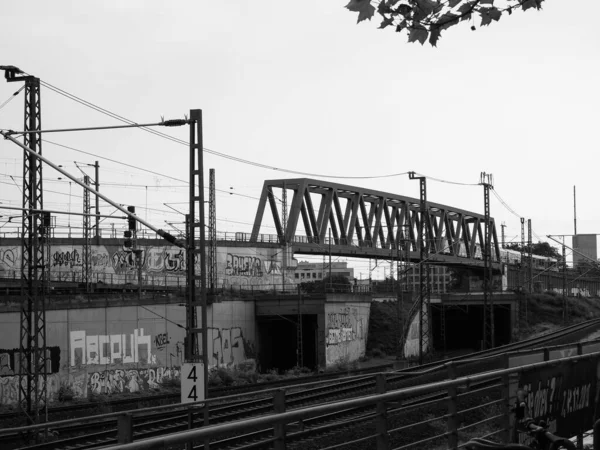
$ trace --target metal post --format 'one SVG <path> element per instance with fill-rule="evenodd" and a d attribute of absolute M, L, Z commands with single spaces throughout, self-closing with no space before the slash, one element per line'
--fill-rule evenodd
<path fill-rule="evenodd" d="M 457 415 L 457 389 L 455 386 L 448 388 L 448 418 L 447 422 L 448 442 L 448 449 L 452 450 L 457 448 L 458 442 L 458 431 L 459 421 Z M 456 366 L 451 362 L 447 363 L 448 373 L 448 379 L 452 380 L 456 378 Z"/>
<path fill-rule="evenodd" d="M 283 245 L 282 256 L 282 290 L 285 294 L 285 272 L 287 257 L 287 192 L 284 180 L 282 188 L 282 227 L 283 235 L 281 241 Z"/>
<path fill-rule="evenodd" d="M 43 211 L 42 165 L 38 156 L 42 155 L 41 138 L 41 112 L 40 79 L 27 75 L 14 66 L 0 66 L 0 70 L 4 70 L 7 82 L 25 81 L 24 139 L 23 148 L 28 150 L 23 153 L 23 211 L 21 239 L 21 289 L 22 303 L 20 313 L 20 367 L 18 388 L 19 404 L 26 414 L 30 423 L 40 422 L 40 408 L 44 410 L 44 421 L 47 420 L 47 375 L 45 309 L 44 289 L 46 265 L 44 248 L 47 230 L 42 221 L 42 214 L 33 210 Z"/>
<path fill-rule="evenodd" d="M 188 319 L 186 359 L 190 362 L 195 361 L 202 361 L 204 369 L 204 398 L 208 399 L 208 367 L 207 318 L 206 273 L 204 194 L 202 110 L 190 110 L 190 141 L 189 164 L 190 177 L 189 188 L 189 229 L 187 246 L 188 258 L 188 269 L 187 273 L 188 289 L 188 312 L 192 312 L 192 317 Z M 196 283 L 199 279 L 200 283 L 200 303 L 202 324 L 200 330 L 194 326 L 195 308 L 199 305 L 195 298 L 196 288 Z M 198 354 L 197 339 L 199 333 L 201 333 L 202 345 L 201 355 Z M 196 263 L 195 258 L 198 253 L 200 257 L 200 275 L 196 274 Z M 199 228 L 199 249 L 195 248 L 196 233 Z M 196 221 L 196 207 L 198 207 L 198 221 Z"/>
<path fill-rule="evenodd" d="M 91 208 L 90 199 L 90 191 L 84 188 L 83 197 L 83 238 L 84 240 L 82 256 L 83 261 L 82 270 L 82 281 L 85 285 L 86 292 L 89 293 L 91 290 L 92 269 L 91 271 L 91 239 L 90 232 L 91 234 L 90 219 Z M 84 175 L 84 185 L 89 186 L 90 181 L 88 175 Z"/>
<path fill-rule="evenodd" d="M 566 251 L 564 241 L 566 236 L 563 236 L 562 253 L 562 285 L 563 307 L 563 321 L 566 326 L 568 318 L 567 309 L 567 282 L 566 273 L 567 275 L 566 268 Z"/>
<path fill-rule="evenodd" d="M 331 251 L 331 228 L 329 228 L 329 237 L 328 235 L 329 241 L 329 282 L 330 292 L 332 289 L 332 265 L 331 256 L 332 258 Z"/>
<path fill-rule="evenodd" d="M 483 323 L 483 349 L 494 348 L 495 346 L 494 308 L 492 294 L 492 263 L 491 240 L 490 213 L 490 202 L 489 191 L 493 188 L 492 179 L 492 175 L 482 172 L 479 184 L 484 187 L 484 241 L 483 246 L 484 274 L 483 278 L 484 286 Z"/>
<path fill-rule="evenodd" d="M 118 444 L 125 444 L 133 442 L 133 418 L 131 413 L 123 413 L 118 417 L 118 421 L 117 426 L 118 426 L 117 435 Z"/>
<path fill-rule="evenodd" d="M 281 422 L 277 422 L 274 426 L 274 437 L 275 439 L 273 448 L 276 450 L 285 450 L 286 446 L 285 441 L 286 440 L 285 423 Z M 285 390 L 280 389 L 275 391 L 273 399 L 274 403 L 274 413 L 281 413 L 285 412 L 286 408 L 285 399 Z"/>
<path fill-rule="evenodd" d="M 95 209 L 96 213 L 95 228 L 95 238 L 96 245 L 100 245 L 101 232 L 100 231 L 100 217 L 99 200 L 99 196 L 95 196 Z M 94 165 L 95 169 L 95 189 L 98 193 L 100 184 L 99 183 L 99 164 L 96 160 Z"/>
<path fill-rule="evenodd" d="M 429 251 L 428 236 L 429 238 L 429 222 L 427 202 L 426 181 L 426 177 L 416 177 L 414 172 L 409 172 L 409 179 L 418 179 L 420 183 L 420 208 L 419 233 L 418 240 L 420 252 L 419 275 L 420 273 L 419 295 L 419 364 L 423 364 L 423 357 L 426 350 L 430 350 L 429 346 L 431 342 L 430 335 L 430 326 L 429 322 L 430 316 L 429 266 L 427 262 Z"/>
<path fill-rule="evenodd" d="M 209 269 L 208 279 L 210 291 L 213 295 L 217 284 L 217 246 L 216 223 L 216 199 L 215 176 L 215 169 L 211 168 L 209 171 L 209 239 L 210 243 L 209 248 L 209 260 L 208 271 Z"/>
<path fill-rule="evenodd" d="M 387 410 L 386 403 L 382 401 L 377 403 L 376 411 L 377 410 L 376 420 L 377 446 L 377 450 L 389 450 L 389 437 L 387 429 Z M 384 375 L 380 373 L 376 375 L 376 390 L 377 394 L 382 394 L 386 392 L 386 380 Z"/>
<path fill-rule="evenodd" d="M 533 266 L 532 243 L 532 232 L 531 219 L 528 219 L 528 281 L 529 291 L 531 295 L 533 292 Z"/>

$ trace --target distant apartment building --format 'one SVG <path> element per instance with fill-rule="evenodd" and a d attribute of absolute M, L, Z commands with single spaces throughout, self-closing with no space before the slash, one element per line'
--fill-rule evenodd
<path fill-rule="evenodd" d="M 597 260 L 597 234 L 578 234 L 573 237 L 573 248 L 576 252 L 573 252 L 573 262 L 574 268 L 584 263 L 584 265 Z"/>
<path fill-rule="evenodd" d="M 300 261 L 295 269 L 294 278 L 295 282 L 298 283 L 321 280 L 329 277 L 330 271 L 332 277 L 339 276 L 344 276 L 352 283 L 354 279 L 354 269 L 347 266 L 347 262 L 332 262 L 330 267 L 329 263 L 312 263 L 305 261 Z"/>
<path fill-rule="evenodd" d="M 451 281 L 451 274 L 447 267 L 443 266 L 431 265 L 429 267 L 430 293 L 446 293 L 448 290 L 448 286 Z M 420 284 L 420 266 L 413 265 L 408 268 L 409 271 L 406 274 L 404 290 L 418 291 Z"/>

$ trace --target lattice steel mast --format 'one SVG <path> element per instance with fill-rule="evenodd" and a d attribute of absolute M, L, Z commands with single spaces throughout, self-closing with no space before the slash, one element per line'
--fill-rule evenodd
<path fill-rule="evenodd" d="M 208 355 L 207 332 L 207 317 L 206 272 L 204 190 L 203 155 L 202 110 L 190 110 L 190 141 L 189 164 L 190 177 L 189 188 L 189 208 L 187 252 L 188 264 L 187 280 L 188 284 L 187 325 L 186 362 L 202 362 L 204 367 L 204 398 L 208 398 Z M 195 311 L 198 306 L 201 310 L 201 328 L 197 328 L 195 321 Z M 195 255 L 199 255 L 200 274 L 196 274 Z M 196 299 L 197 281 L 200 285 L 200 300 Z M 196 248 L 196 237 L 199 230 L 199 249 Z M 201 338 L 201 344 L 199 349 L 198 340 L 199 334 Z"/>
<path fill-rule="evenodd" d="M 480 178 L 480 183 L 484 188 L 484 232 L 483 255 L 484 262 L 483 287 L 484 294 L 483 317 L 483 334 L 482 338 L 484 350 L 495 347 L 495 331 L 494 308 L 492 293 L 492 260 L 490 214 L 490 201 L 489 192 L 493 187 L 493 180 L 492 175 L 482 172 Z"/>
<path fill-rule="evenodd" d="M 91 280 L 92 276 L 91 263 L 91 222 L 90 217 L 91 211 L 90 190 L 84 187 L 83 198 L 83 238 L 84 242 L 82 256 L 82 283 L 84 283 L 86 288 L 86 292 L 90 293 L 91 287 Z M 84 175 L 83 183 L 88 187 L 90 183 L 90 179 L 88 175 Z"/>
<path fill-rule="evenodd" d="M 430 311 L 430 292 L 429 287 L 430 283 L 429 274 L 429 265 L 427 261 L 429 254 L 429 220 L 427 204 L 426 177 L 419 177 L 415 176 L 415 172 L 409 172 L 409 178 L 419 180 L 420 184 L 420 220 L 418 223 L 418 239 L 420 254 L 419 273 L 420 277 L 419 284 L 419 364 L 423 364 L 423 358 L 425 349 L 430 350 L 430 345 L 431 341 L 430 336 L 430 320 L 431 316 Z"/>
<path fill-rule="evenodd" d="M 45 280 L 45 242 L 50 224 L 45 225 L 41 211 L 43 210 L 42 163 L 35 155 L 24 151 L 23 168 L 23 200 L 21 282 L 20 340 L 19 403 L 27 415 L 30 423 L 40 422 L 40 409 L 44 408 L 44 422 L 47 418 L 47 374 L 45 308 L 44 288 Z M 0 66 L 5 72 L 5 77 L 8 82 L 25 81 L 24 145 L 34 153 L 41 154 L 41 134 L 35 131 L 41 130 L 41 114 L 40 79 L 26 74 L 14 66 Z"/>
<path fill-rule="evenodd" d="M 208 229 L 209 233 L 209 253 L 208 276 L 208 283 L 211 293 L 214 293 L 217 286 L 218 279 L 217 272 L 217 243 L 216 220 L 216 208 L 215 169 L 211 168 L 209 171 L 209 225 Z"/>

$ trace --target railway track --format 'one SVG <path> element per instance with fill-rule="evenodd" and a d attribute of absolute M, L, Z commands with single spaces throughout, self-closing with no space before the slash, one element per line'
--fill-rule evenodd
<path fill-rule="evenodd" d="M 563 343 L 584 333 L 600 328 L 600 318 L 559 330 L 534 338 L 494 349 L 456 357 L 441 364 L 435 362 L 383 374 L 387 390 L 397 389 L 446 379 L 447 373 L 446 368 L 449 362 L 463 371 L 463 375 L 501 368 L 505 361 L 494 357 L 509 352 Z M 339 379 L 331 383 L 321 382 L 306 388 L 286 387 L 285 408 L 289 410 L 377 392 L 377 384 L 374 376 L 366 375 Z M 41 450 L 46 449 L 58 449 L 75 450 L 101 447 L 117 443 L 117 428 L 112 418 L 91 423 L 57 426 L 52 429 L 58 436 L 51 442 L 21 448 Z M 188 429 L 190 421 L 200 426 L 203 421 L 203 411 L 188 413 L 183 406 L 169 411 L 136 413 L 133 429 L 133 439 L 137 440 Z M 273 398 L 265 393 L 258 392 L 252 397 L 241 399 L 237 395 L 226 397 L 209 407 L 210 425 L 273 413 Z M 335 433 L 357 420 L 366 419 L 375 413 L 371 410 L 363 408 L 311 419 L 303 423 L 296 424 L 297 430 L 292 430 L 288 435 L 288 442 L 298 442 L 320 433 Z M 264 429 L 238 436 L 233 436 L 211 443 L 211 448 L 267 448 L 272 442 L 273 429 Z M 414 404 L 437 401 L 444 396 L 440 394 L 429 394 L 426 398 L 416 398 L 411 400 Z"/>

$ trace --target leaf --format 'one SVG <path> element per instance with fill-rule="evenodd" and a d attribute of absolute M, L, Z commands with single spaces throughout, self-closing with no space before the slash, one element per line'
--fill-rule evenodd
<path fill-rule="evenodd" d="M 399 32 L 406 28 L 408 24 L 407 20 L 405 19 L 396 26 L 396 32 Z"/>
<path fill-rule="evenodd" d="M 448 6 L 451 8 L 453 8 L 463 0 L 449 0 L 448 2 Z"/>
<path fill-rule="evenodd" d="M 384 19 L 381 23 L 379 27 L 379 29 L 382 29 L 390 25 L 392 25 L 394 20 L 393 17 L 388 18 L 384 17 Z"/>
<path fill-rule="evenodd" d="M 540 9 L 541 7 L 536 0 L 528 0 L 524 2 L 521 4 L 523 11 L 525 11 L 533 7 Z"/>
<path fill-rule="evenodd" d="M 488 10 L 488 13 L 493 20 L 495 21 L 499 21 L 501 17 L 502 13 L 498 8 L 493 7 Z"/>
<path fill-rule="evenodd" d="M 501 11 L 494 7 L 486 9 L 481 9 L 479 12 L 481 16 L 482 20 L 481 22 L 481 26 L 485 26 L 490 24 L 492 20 L 497 21 L 500 19 L 501 15 Z"/>
<path fill-rule="evenodd" d="M 458 18 L 459 16 L 450 12 L 447 12 L 437 20 L 436 25 L 442 30 L 446 29 L 458 23 Z"/>
<path fill-rule="evenodd" d="M 424 28 L 414 28 L 410 30 L 409 38 L 408 42 L 412 42 L 419 41 L 422 46 L 427 39 L 428 35 L 428 31 Z"/>
<path fill-rule="evenodd" d="M 357 23 L 359 23 L 364 20 L 368 19 L 370 20 L 373 16 L 375 12 L 375 7 L 371 5 L 370 0 L 351 0 L 346 6 L 347 9 L 354 12 L 359 12 Z"/>
<path fill-rule="evenodd" d="M 381 15 L 388 14 L 393 12 L 391 9 L 389 4 L 384 0 L 382 0 L 379 4 L 377 8 L 377 12 Z"/>
<path fill-rule="evenodd" d="M 398 12 L 404 16 L 406 16 L 412 13 L 412 7 L 406 4 L 400 4 L 398 8 Z"/>
<path fill-rule="evenodd" d="M 415 0 L 417 4 L 419 9 L 421 9 L 425 15 L 428 15 L 441 8 L 441 5 L 437 2 L 430 0 Z"/>
<path fill-rule="evenodd" d="M 430 33 L 429 42 L 433 47 L 437 47 L 437 41 L 438 41 L 441 34 L 441 30 L 439 29 L 432 29 Z"/>
<path fill-rule="evenodd" d="M 487 9 L 481 9 L 479 12 L 479 13 L 481 17 L 481 22 L 480 26 L 486 26 L 490 24 L 492 20 L 491 16 L 489 14 Z"/>
<path fill-rule="evenodd" d="M 467 13 L 468 12 L 474 8 L 476 2 L 467 2 L 465 3 L 464 3 L 459 7 L 458 12 L 461 14 Z"/>

